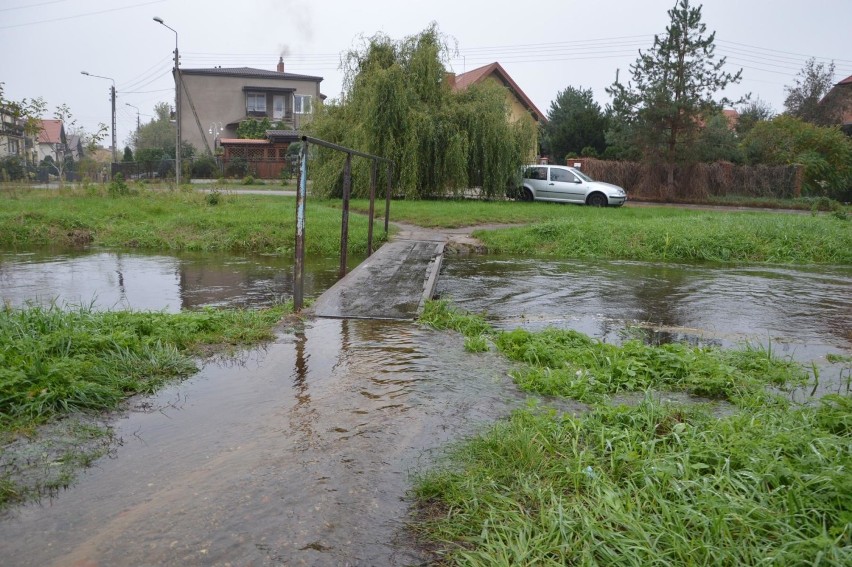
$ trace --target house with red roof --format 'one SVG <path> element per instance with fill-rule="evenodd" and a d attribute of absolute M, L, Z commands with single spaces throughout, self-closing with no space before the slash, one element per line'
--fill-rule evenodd
<path fill-rule="evenodd" d="M 44 119 L 40 121 L 41 127 L 37 140 L 37 159 L 40 162 L 49 156 L 56 162 L 60 162 L 64 161 L 67 148 L 67 139 L 63 122 L 55 119 Z"/>
<path fill-rule="evenodd" d="M 852 76 L 849 76 L 833 86 L 820 103 L 827 102 L 837 102 L 840 109 L 839 123 L 841 127 L 848 135 L 852 135 Z"/>
<path fill-rule="evenodd" d="M 510 114 L 510 120 L 514 121 L 523 120 L 528 120 L 536 126 L 547 122 L 545 114 L 541 112 L 527 95 L 498 62 L 495 62 L 458 75 L 449 72 L 446 79 L 452 89 L 456 91 L 461 91 L 472 85 L 490 82 L 500 85 L 506 89 L 506 96 Z M 535 127 L 536 137 L 539 129 Z"/>

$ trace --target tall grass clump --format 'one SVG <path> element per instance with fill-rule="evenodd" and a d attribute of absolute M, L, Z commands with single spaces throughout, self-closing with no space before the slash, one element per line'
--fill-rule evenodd
<path fill-rule="evenodd" d="M 170 314 L 159 312 L 97 312 L 85 307 L 66 311 L 54 305 L 49 307 L 7 308 L 0 310 L 0 419 L 0 437 L 6 439 L 17 431 L 25 430 L 70 412 L 111 409 L 130 394 L 153 391 L 166 381 L 193 373 L 197 369 L 192 355 L 201 353 L 204 345 L 226 347 L 255 343 L 272 337 L 271 328 L 284 312 L 284 306 L 261 311 L 205 309 L 201 311 Z"/>
<path fill-rule="evenodd" d="M 647 400 L 637 408 L 600 406 L 580 418 L 523 409 L 488 432 L 450 451 L 448 464 L 420 477 L 414 491 L 420 503 L 417 530 L 439 546 L 444 565 L 515 565 L 848 565 L 852 560 L 852 454 L 849 425 L 849 399 L 825 398 L 819 406 L 789 411 L 755 408 L 719 419 L 700 406 L 672 407 Z"/>
<path fill-rule="evenodd" d="M 602 402 L 619 393 L 644 391 L 649 389 L 687 392 L 692 394 L 728 400 L 740 404 L 751 404 L 764 400 L 768 387 L 784 388 L 803 385 L 810 377 L 801 365 L 774 356 L 771 350 L 747 345 L 740 349 L 726 350 L 710 347 L 696 347 L 681 343 L 648 345 L 639 340 L 628 340 L 619 345 L 605 343 L 576 331 L 551 328 L 536 332 L 519 329 L 508 331 L 496 331 L 481 316 L 465 313 L 444 300 L 427 302 L 419 321 L 437 329 L 452 329 L 464 335 L 467 350 L 486 351 L 488 339 L 506 358 L 525 364 L 521 369 L 513 371 L 512 377 L 522 390 L 543 395 L 568 397 L 583 402 Z"/>

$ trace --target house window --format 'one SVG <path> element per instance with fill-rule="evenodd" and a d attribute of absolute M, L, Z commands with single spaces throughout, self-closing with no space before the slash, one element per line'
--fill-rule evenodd
<path fill-rule="evenodd" d="M 312 111 L 311 105 L 312 101 L 311 95 L 294 95 L 294 112 L 298 114 L 310 114 Z"/>
<path fill-rule="evenodd" d="M 273 120 L 282 120 L 285 116 L 285 97 L 282 95 L 273 95 Z"/>
<path fill-rule="evenodd" d="M 18 140 L 12 139 L 8 139 L 8 151 L 9 155 L 14 155 L 16 156 L 20 154 L 20 149 Z"/>
<path fill-rule="evenodd" d="M 266 95 L 263 93 L 246 93 L 246 108 L 247 114 L 266 114 Z"/>

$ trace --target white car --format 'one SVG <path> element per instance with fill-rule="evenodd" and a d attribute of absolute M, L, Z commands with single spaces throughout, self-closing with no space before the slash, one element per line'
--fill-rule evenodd
<path fill-rule="evenodd" d="M 572 167 L 556 165 L 529 165 L 524 168 L 520 199 L 530 201 L 535 200 L 584 204 L 601 207 L 606 206 L 620 206 L 627 201 L 627 195 L 625 190 L 618 186 L 603 182 L 595 181 L 580 171 Z"/>

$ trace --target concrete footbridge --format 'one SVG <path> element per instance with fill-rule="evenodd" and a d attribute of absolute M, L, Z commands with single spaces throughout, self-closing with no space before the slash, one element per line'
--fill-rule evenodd
<path fill-rule="evenodd" d="M 444 243 L 425 240 L 403 240 L 399 239 L 385 244 L 329 289 L 314 303 L 312 310 L 317 317 L 398 320 L 412 320 L 418 316 L 424 304 L 434 293 L 443 257 Z"/>

